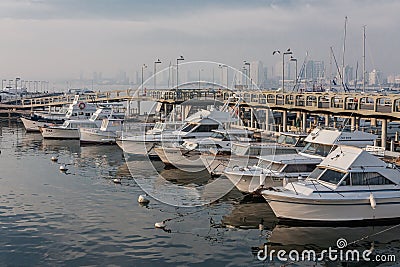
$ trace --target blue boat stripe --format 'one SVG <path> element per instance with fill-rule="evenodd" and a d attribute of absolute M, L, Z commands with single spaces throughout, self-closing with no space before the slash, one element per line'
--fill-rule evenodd
<path fill-rule="evenodd" d="M 277 200 L 265 199 L 269 202 L 277 202 L 293 204 L 310 205 L 316 205 L 335 206 L 341 206 L 346 205 L 350 206 L 357 205 L 366 205 L 370 206 L 370 202 L 367 199 L 365 200 L 369 202 L 361 203 L 314 203 L 309 203 L 301 202 L 289 201 Z M 382 205 L 398 205 L 400 204 L 400 200 L 399 202 L 389 202 L 377 203 L 377 206 Z"/>

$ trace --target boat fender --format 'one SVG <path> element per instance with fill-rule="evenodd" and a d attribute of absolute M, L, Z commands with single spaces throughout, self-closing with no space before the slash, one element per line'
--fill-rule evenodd
<path fill-rule="evenodd" d="M 370 193 L 369 199 L 371 207 L 373 208 L 371 209 L 375 209 L 377 204 L 376 205 L 376 201 L 372 193 Z"/>
<path fill-rule="evenodd" d="M 260 181 L 259 179 L 259 184 L 262 188 L 265 184 L 266 174 L 262 172 L 261 172 L 259 177 Z"/>
<path fill-rule="evenodd" d="M 138 198 L 138 202 L 141 203 L 146 204 L 144 203 L 149 203 L 150 201 L 147 197 L 147 195 L 140 195 Z"/>
<path fill-rule="evenodd" d="M 58 158 L 56 156 L 52 156 L 51 159 L 51 161 L 56 162 L 58 161 Z"/>
<path fill-rule="evenodd" d="M 66 166 L 62 165 L 59 167 L 59 170 L 62 172 L 66 172 L 68 170 Z"/>
<path fill-rule="evenodd" d="M 165 228 L 166 226 L 165 221 L 161 221 L 163 222 L 156 222 L 155 225 L 156 228 Z"/>

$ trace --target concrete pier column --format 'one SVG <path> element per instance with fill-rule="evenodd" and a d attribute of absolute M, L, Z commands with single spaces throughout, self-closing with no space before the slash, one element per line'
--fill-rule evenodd
<path fill-rule="evenodd" d="M 325 116 L 325 127 L 329 127 L 329 116 L 327 113 Z"/>
<path fill-rule="evenodd" d="M 287 131 L 287 112 L 285 109 L 282 113 L 282 131 L 285 132 Z"/>
<path fill-rule="evenodd" d="M 386 148 L 387 131 L 387 119 L 382 119 L 381 138 L 381 147 L 385 147 Z"/>
<path fill-rule="evenodd" d="M 250 108 L 250 127 L 253 128 L 254 126 L 254 113 L 253 115 L 254 109 L 252 108 Z"/>
<path fill-rule="evenodd" d="M 337 117 L 333 117 L 333 128 L 337 128 Z"/>
<path fill-rule="evenodd" d="M 271 113 L 269 109 L 265 109 L 265 130 L 267 131 L 271 130 L 269 129 L 270 119 L 270 113 Z"/>
<path fill-rule="evenodd" d="M 356 128 L 356 124 L 355 126 L 356 122 L 356 118 L 355 117 L 351 117 L 351 131 L 354 131 Z"/>
<path fill-rule="evenodd" d="M 376 124 L 377 120 L 376 118 L 371 118 L 370 123 L 371 126 L 376 127 L 377 123 Z"/>
<path fill-rule="evenodd" d="M 139 99 L 137 102 L 137 112 L 139 116 L 141 113 L 141 102 Z"/>
<path fill-rule="evenodd" d="M 305 132 L 307 131 L 307 114 L 308 113 L 304 112 L 302 114 L 302 131 Z"/>

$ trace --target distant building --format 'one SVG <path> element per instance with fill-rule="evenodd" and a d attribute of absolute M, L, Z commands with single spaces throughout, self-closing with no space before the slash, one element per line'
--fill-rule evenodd
<path fill-rule="evenodd" d="M 309 80 L 316 81 L 324 78 L 325 74 L 325 70 L 324 61 L 316 61 L 310 60 L 306 63 L 305 68 L 305 70 L 300 74 L 300 78 Z"/>
<path fill-rule="evenodd" d="M 259 88 L 264 82 L 264 72 L 263 63 L 260 61 L 255 61 L 250 63 L 250 79 L 252 80 L 253 84 L 256 84 Z"/>
<path fill-rule="evenodd" d="M 373 69 L 369 74 L 369 76 L 368 85 L 375 86 L 375 85 L 379 85 L 383 83 L 383 78 L 382 80 L 383 75 L 382 74 L 379 70 Z"/>

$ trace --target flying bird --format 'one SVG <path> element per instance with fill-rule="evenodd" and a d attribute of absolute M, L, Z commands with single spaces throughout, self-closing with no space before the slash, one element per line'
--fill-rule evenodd
<path fill-rule="evenodd" d="M 274 50 L 272 55 L 278 54 L 282 53 L 278 50 L 275 50 L 275 52 Z"/>

